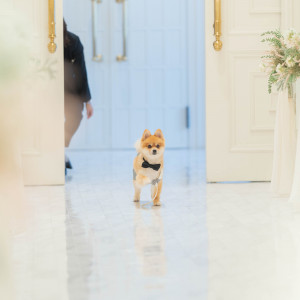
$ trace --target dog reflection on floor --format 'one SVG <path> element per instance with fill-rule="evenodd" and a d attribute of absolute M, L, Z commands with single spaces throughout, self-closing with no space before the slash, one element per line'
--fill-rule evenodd
<path fill-rule="evenodd" d="M 163 223 L 160 210 L 156 208 L 146 209 L 142 209 L 142 206 L 138 203 L 136 203 L 136 207 L 134 219 L 135 227 L 135 247 L 136 251 L 140 264 L 142 273 L 146 276 L 162 276 L 166 274 L 166 270 L 165 243 L 164 234 Z"/>

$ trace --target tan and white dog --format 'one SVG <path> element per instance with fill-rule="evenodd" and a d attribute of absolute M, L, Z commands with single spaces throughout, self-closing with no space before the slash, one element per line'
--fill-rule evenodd
<path fill-rule="evenodd" d="M 133 183 L 135 190 L 134 202 L 140 201 L 140 196 L 142 187 L 146 185 L 151 184 L 151 196 L 153 200 L 154 205 L 157 206 L 161 205 L 160 200 L 160 196 L 162 188 L 162 180 L 164 163 L 163 162 L 163 158 L 165 147 L 165 140 L 161 130 L 159 128 L 152 136 L 150 131 L 146 129 L 143 134 L 142 138 L 136 142 L 135 146 L 138 154 L 134 160 L 133 167 Z"/>

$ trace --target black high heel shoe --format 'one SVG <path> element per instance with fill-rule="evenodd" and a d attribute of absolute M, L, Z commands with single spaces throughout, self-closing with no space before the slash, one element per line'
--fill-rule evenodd
<path fill-rule="evenodd" d="M 69 160 L 65 162 L 65 168 L 68 169 L 73 169 L 72 165 L 70 161 L 71 160 Z"/>

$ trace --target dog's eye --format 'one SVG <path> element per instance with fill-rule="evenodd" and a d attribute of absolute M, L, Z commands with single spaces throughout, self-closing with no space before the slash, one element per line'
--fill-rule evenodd
<path fill-rule="evenodd" d="M 160 145 L 155 146 L 159 149 L 160 147 Z"/>
<path fill-rule="evenodd" d="M 150 145 L 148 145 L 149 150 L 151 148 L 153 147 Z"/>

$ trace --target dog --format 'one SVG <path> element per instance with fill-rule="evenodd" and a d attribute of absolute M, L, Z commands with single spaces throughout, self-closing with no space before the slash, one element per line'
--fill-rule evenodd
<path fill-rule="evenodd" d="M 136 142 L 135 146 L 137 151 L 137 155 L 134 160 L 133 167 L 133 183 L 135 190 L 134 201 L 139 203 L 140 199 L 141 189 L 146 185 L 151 184 L 151 195 L 153 202 L 154 206 L 160 206 L 160 194 L 161 194 L 163 179 L 162 181 L 164 164 L 163 159 L 165 147 L 165 140 L 162 131 L 158 128 L 152 136 L 151 133 L 147 128 L 143 134 L 141 139 Z"/>

